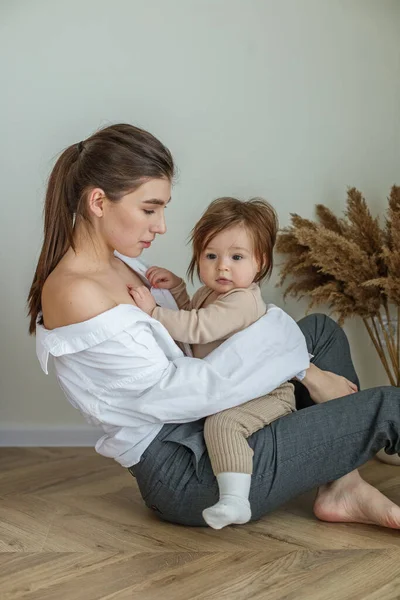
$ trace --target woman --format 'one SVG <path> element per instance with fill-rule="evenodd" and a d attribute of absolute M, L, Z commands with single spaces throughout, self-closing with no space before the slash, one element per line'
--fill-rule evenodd
<path fill-rule="evenodd" d="M 322 315 L 313 315 L 298 323 L 304 336 L 284 313 L 275 307 L 250 328 L 232 337 L 204 360 L 185 357 L 160 324 L 134 306 L 126 285 L 142 286 L 141 265 L 135 260 L 157 235 L 165 233 L 164 209 L 169 201 L 174 169 L 171 153 L 149 133 L 128 125 L 115 125 L 99 131 L 85 141 L 67 148 L 58 160 L 50 177 L 45 204 L 45 238 L 29 297 L 30 333 L 37 332 L 37 354 L 46 373 L 48 354 L 53 355 L 57 378 L 69 401 L 90 421 L 103 427 L 105 434 L 96 445 L 96 450 L 126 466 L 137 479 L 144 501 L 166 520 L 188 525 L 203 525 L 202 510 L 216 501 L 218 490 L 204 446 L 202 431 L 203 417 L 268 392 L 284 380 L 298 375 L 297 392 L 298 408 L 320 403 L 292 414 L 255 433 L 248 441 L 254 450 L 254 471 L 250 499 L 254 520 L 307 489 L 320 486 L 313 510 L 318 518 L 331 521 L 353 521 L 400 528 L 400 509 L 362 479 L 355 470 L 384 446 L 388 453 L 400 452 L 400 391 L 389 387 L 353 393 L 358 384 L 345 335 L 333 321 Z M 171 300 L 161 294 L 157 302 L 164 306 Z M 309 366 L 304 337 L 314 361 Z M 284 330 L 284 343 L 279 341 Z"/>

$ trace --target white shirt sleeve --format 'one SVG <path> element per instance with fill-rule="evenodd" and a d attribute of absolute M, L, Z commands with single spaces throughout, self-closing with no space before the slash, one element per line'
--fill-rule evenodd
<path fill-rule="evenodd" d="M 95 382 L 96 374 L 92 373 L 91 379 L 94 383 L 90 392 L 98 397 L 96 412 L 100 420 L 116 425 L 122 424 L 127 425 L 132 418 L 135 423 L 182 423 L 196 420 L 237 405 L 268 393 L 309 366 L 309 358 L 304 337 L 297 325 L 289 316 L 277 307 L 273 307 L 257 322 L 233 336 L 204 359 L 179 357 L 174 360 L 168 360 L 158 344 L 149 325 L 136 332 L 126 331 L 115 339 L 110 349 L 109 361 L 105 355 L 101 362 L 96 358 L 93 364 L 102 366 L 101 382 Z"/>

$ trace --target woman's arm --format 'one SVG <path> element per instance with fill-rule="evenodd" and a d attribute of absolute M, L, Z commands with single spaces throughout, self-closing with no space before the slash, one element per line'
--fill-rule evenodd
<path fill-rule="evenodd" d="M 240 404 L 271 391 L 309 366 L 309 359 L 304 337 L 296 323 L 280 309 L 273 307 L 265 316 L 245 330 L 233 336 L 203 360 L 185 357 L 180 354 L 173 360 L 167 360 L 157 335 L 157 327 L 165 334 L 165 329 L 155 321 L 150 329 L 148 322 L 130 331 L 124 332 L 108 347 L 101 345 L 93 350 L 93 373 L 88 372 L 91 394 L 98 399 L 96 417 L 111 424 L 122 424 L 136 426 L 142 421 L 148 423 L 189 422 Z M 83 387 L 88 384 L 82 380 Z"/>

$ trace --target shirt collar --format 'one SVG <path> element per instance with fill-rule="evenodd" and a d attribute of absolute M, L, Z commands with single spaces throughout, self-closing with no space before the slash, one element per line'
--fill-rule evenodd
<path fill-rule="evenodd" d="M 114 255 L 121 260 L 126 264 L 139 276 L 143 283 L 146 287 L 150 287 L 149 283 L 145 275 L 149 267 L 141 260 L 137 258 L 133 258 L 123 255 L 116 251 L 114 251 Z"/>
<path fill-rule="evenodd" d="M 146 277 L 146 273 L 149 267 L 141 260 L 123 255 L 116 251 L 114 251 L 114 255 L 127 264 L 140 278 L 145 286 L 149 288 L 155 300 L 159 306 L 175 310 L 179 309 L 172 295 L 169 290 L 151 287 Z M 184 345 L 186 354 L 190 356 L 191 354 L 190 346 L 186 344 Z"/>
<path fill-rule="evenodd" d="M 152 318 L 132 304 L 121 304 L 102 313 L 86 321 L 48 330 L 37 322 L 36 329 L 36 353 L 43 370 L 47 375 L 48 371 L 47 365 L 49 354 L 56 356 L 71 354 L 82 351 L 101 343 L 115 335 L 132 324 L 139 321 L 148 321 Z"/>

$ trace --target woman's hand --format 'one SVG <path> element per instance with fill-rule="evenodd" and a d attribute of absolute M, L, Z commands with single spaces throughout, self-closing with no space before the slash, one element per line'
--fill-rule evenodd
<path fill-rule="evenodd" d="M 128 283 L 127 287 L 130 294 L 135 303 L 140 309 L 146 313 L 151 316 L 153 311 L 156 306 L 156 302 L 150 292 L 145 286 L 135 287 Z"/>
<path fill-rule="evenodd" d="M 301 382 L 303 383 L 308 390 L 312 399 L 316 403 L 322 403 L 337 398 L 349 395 L 358 391 L 357 386 L 344 377 L 333 373 L 329 371 L 324 371 L 312 364 L 306 372 L 306 375 Z"/>
<path fill-rule="evenodd" d="M 181 278 L 180 278 L 170 271 L 164 268 L 153 266 L 147 270 L 146 274 L 146 278 L 147 278 L 152 287 L 163 289 L 170 289 L 177 286 L 181 282 Z"/>

